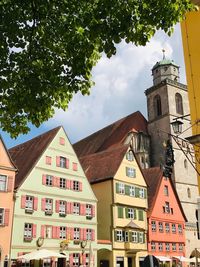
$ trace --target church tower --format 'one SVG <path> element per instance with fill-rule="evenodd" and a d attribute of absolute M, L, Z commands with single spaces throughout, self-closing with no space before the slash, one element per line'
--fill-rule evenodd
<path fill-rule="evenodd" d="M 179 66 L 172 60 L 167 60 L 163 54 L 163 59 L 155 64 L 152 69 L 153 85 L 145 91 L 147 99 L 148 121 L 148 130 L 151 137 L 151 166 L 164 166 L 165 162 L 165 148 L 167 140 L 170 139 L 174 150 L 174 157 L 175 161 L 173 171 L 172 179 L 174 183 L 184 211 L 188 221 L 186 224 L 186 256 L 190 256 L 192 252 L 196 247 L 200 247 L 200 241 L 197 236 L 196 220 L 197 198 L 198 194 L 197 175 L 194 169 L 180 148 L 173 139 L 171 135 L 175 135 L 170 124 L 174 118 L 191 114 L 190 113 L 187 86 L 179 82 Z M 186 116 L 187 120 L 183 120 L 183 132 L 179 137 L 184 138 L 192 135 L 190 121 L 190 116 Z M 184 148 L 185 144 L 183 140 L 181 144 Z"/>

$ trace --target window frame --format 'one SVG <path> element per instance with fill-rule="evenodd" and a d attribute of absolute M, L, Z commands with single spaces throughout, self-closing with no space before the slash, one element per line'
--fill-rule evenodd
<path fill-rule="evenodd" d="M 24 223 L 24 229 L 23 234 L 24 240 L 32 240 L 33 238 L 33 224 L 31 223 Z"/>
<path fill-rule="evenodd" d="M 157 224 L 156 226 L 156 221 L 151 221 L 151 230 L 152 232 L 156 232 Z"/>
<path fill-rule="evenodd" d="M 4 208 L 0 208 L 0 226 L 3 226 L 4 225 L 5 217 L 5 209 Z"/>
<path fill-rule="evenodd" d="M 60 179 L 59 183 L 59 187 L 62 189 L 66 189 L 66 185 L 67 183 L 66 178 L 60 177 L 59 181 Z"/>
<path fill-rule="evenodd" d="M 0 192 L 7 192 L 8 182 L 8 176 L 3 174 L 0 174 Z M 6 178 L 5 179 L 5 180 L 4 182 L 2 177 Z"/>
<path fill-rule="evenodd" d="M 126 176 L 130 178 L 136 178 L 136 169 L 132 167 L 126 167 Z"/>

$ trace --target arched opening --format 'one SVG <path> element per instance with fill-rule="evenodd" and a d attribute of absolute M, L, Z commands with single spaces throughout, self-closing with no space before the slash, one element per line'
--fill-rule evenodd
<path fill-rule="evenodd" d="M 156 95 L 154 98 L 154 109 L 155 117 L 161 116 L 162 114 L 162 110 L 161 99 L 160 95 Z"/>
<path fill-rule="evenodd" d="M 191 198 L 191 192 L 190 188 L 187 188 L 187 192 L 188 198 Z"/>
<path fill-rule="evenodd" d="M 176 93 L 175 96 L 176 108 L 176 112 L 179 114 L 183 115 L 183 105 L 182 96 L 178 93 Z"/>

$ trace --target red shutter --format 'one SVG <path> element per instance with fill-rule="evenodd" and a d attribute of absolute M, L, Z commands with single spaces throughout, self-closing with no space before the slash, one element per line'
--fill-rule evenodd
<path fill-rule="evenodd" d="M 86 253 L 82 254 L 82 264 L 85 265 L 86 265 L 86 254 L 84 254 Z"/>
<path fill-rule="evenodd" d="M 45 236 L 45 225 L 42 225 L 41 228 L 41 237 L 44 238 Z"/>
<path fill-rule="evenodd" d="M 56 200 L 56 212 L 59 213 L 59 211 L 60 201 L 58 200 Z"/>
<path fill-rule="evenodd" d="M 46 204 L 45 206 L 46 202 L 46 199 L 44 198 L 42 198 L 42 203 L 41 207 L 44 212 L 45 210 L 45 208 Z"/>
<path fill-rule="evenodd" d="M 69 189 L 70 189 L 70 180 L 67 179 L 66 182 L 66 188 Z"/>
<path fill-rule="evenodd" d="M 83 233 L 83 240 L 86 240 L 86 229 L 82 229 L 84 230 Z"/>
<path fill-rule="evenodd" d="M 61 238 L 60 237 L 60 227 L 58 225 L 57 230 L 57 239 Z"/>
<path fill-rule="evenodd" d="M 82 191 L 82 182 L 79 182 L 79 191 Z"/>
<path fill-rule="evenodd" d="M 61 136 L 59 141 L 61 142 L 58 142 L 62 145 L 65 145 L 65 139 L 62 137 Z"/>
<path fill-rule="evenodd" d="M 84 217 L 85 213 L 85 204 L 80 204 L 80 215 L 83 215 Z"/>
<path fill-rule="evenodd" d="M 92 228 L 91 240 L 94 241 L 95 239 L 95 232 Z"/>
<path fill-rule="evenodd" d="M 13 188 L 13 177 L 12 176 L 8 176 L 7 190 L 9 192 L 11 192 Z"/>
<path fill-rule="evenodd" d="M 46 185 L 46 175 L 42 175 L 42 184 L 45 185 Z"/>
<path fill-rule="evenodd" d="M 73 254 L 72 252 L 69 256 L 69 260 L 70 266 L 73 266 Z"/>
<path fill-rule="evenodd" d="M 70 233 L 70 239 L 73 240 L 74 240 L 74 228 L 71 228 Z"/>
<path fill-rule="evenodd" d="M 80 231 L 80 240 L 83 240 L 84 234 L 84 229 L 81 228 Z"/>
<path fill-rule="evenodd" d="M 73 180 L 71 180 L 70 183 L 70 189 L 73 190 Z"/>
<path fill-rule="evenodd" d="M 27 196 L 23 195 L 21 197 L 21 208 L 24 209 L 25 209 L 26 197 Z"/>
<path fill-rule="evenodd" d="M 66 158 L 66 168 L 69 169 L 69 159 Z"/>
<path fill-rule="evenodd" d="M 37 225 L 35 224 L 33 224 L 32 227 L 32 235 L 34 239 L 36 236 L 36 229 Z"/>
<path fill-rule="evenodd" d="M 53 177 L 53 186 L 58 187 L 60 187 L 60 178 L 58 177 Z"/>
<path fill-rule="evenodd" d="M 73 214 L 74 203 L 72 202 L 70 203 L 71 211 L 70 213 Z"/>
<path fill-rule="evenodd" d="M 52 238 L 57 238 L 57 228 L 58 227 L 54 226 L 52 228 Z"/>
<path fill-rule="evenodd" d="M 38 198 L 36 197 L 34 197 L 34 210 L 37 210 L 38 208 Z"/>
<path fill-rule="evenodd" d="M 5 209 L 4 220 L 4 225 L 7 226 L 9 225 L 9 216 L 10 210 L 9 209 Z"/>
<path fill-rule="evenodd" d="M 69 202 L 66 203 L 67 209 L 67 214 L 71 214 L 71 203 Z"/>
<path fill-rule="evenodd" d="M 60 157 L 58 156 L 56 156 L 56 166 L 59 167 L 60 165 Z"/>
<path fill-rule="evenodd" d="M 76 171 L 78 170 L 78 166 L 76 162 L 75 164 L 73 161 L 73 170 Z"/>
<path fill-rule="evenodd" d="M 95 217 L 95 206 L 93 204 L 91 209 L 92 215 L 92 217 Z"/>

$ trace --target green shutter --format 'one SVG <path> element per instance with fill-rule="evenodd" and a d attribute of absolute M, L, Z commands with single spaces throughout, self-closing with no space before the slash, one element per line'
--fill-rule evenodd
<path fill-rule="evenodd" d="M 145 243 L 145 233 L 143 233 L 143 243 Z"/>
<path fill-rule="evenodd" d="M 126 219 L 127 217 L 128 219 L 128 208 L 125 208 Z"/>
<path fill-rule="evenodd" d="M 136 221 L 137 217 L 137 211 L 138 210 L 134 209 L 134 218 Z"/>
<path fill-rule="evenodd" d="M 139 194 L 140 188 L 136 187 L 135 190 L 135 197 L 139 197 Z"/>
<path fill-rule="evenodd" d="M 132 242 L 132 232 L 130 230 L 129 235 L 129 242 Z"/>
<path fill-rule="evenodd" d="M 118 218 L 123 218 L 123 207 L 120 207 L 119 205 L 118 210 Z"/>
<path fill-rule="evenodd" d="M 136 169 L 132 169 L 134 170 L 133 174 L 133 178 L 136 178 Z"/>
<path fill-rule="evenodd" d="M 114 240 L 117 241 L 117 231 L 115 229 L 114 234 Z"/>
<path fill-rule="evenodd" d="M 129 176 L 128 167 L 126 167 L 126 176 Z"/>
<path fill-rule="evenodd" d="M 119 193 L 119 183 L 116 183 L 116 193 Z"/>
<path fill-rule="evenodd" d="M 139 221 L 144 221 L 143 210 L 139 210 L 138 212 L 138 216 L 139 218 L 138 217 Z"/>
<path fill-rule="evenodd" d="M 130 186 L 126 185 L 125 186 L 125 195 L 130 195 Z"/>
<path fill-rule="evenodd" d="M 140 235 L 139 237 L 140 233 L 138 231 L 137 234 L 137 243 L 139 243 L 140 238 L 139 240 Z"/>
<path fill-rule="evenodd" d="M 147 191 L 148 190 L 144 189 L 144 197 L 146 200 L 147 196 Z"/>

